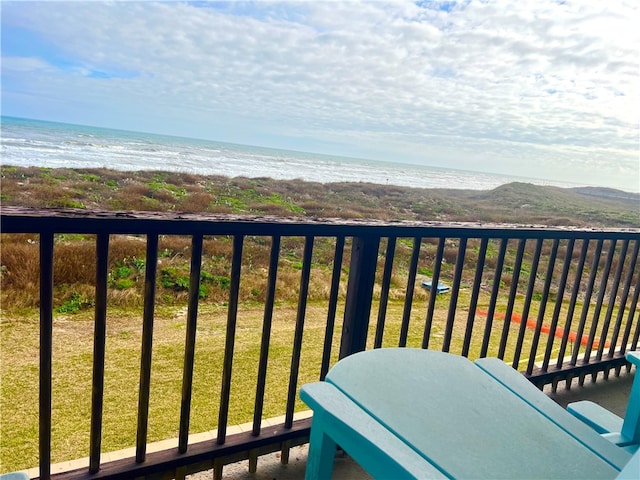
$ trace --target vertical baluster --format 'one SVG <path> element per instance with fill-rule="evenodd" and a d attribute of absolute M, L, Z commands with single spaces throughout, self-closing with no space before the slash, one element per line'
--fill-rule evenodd
<path fill-rule="evenodd" d="M 238 234 L 234 236 L 229 300 L 225 344 L 225 350 L 223 363 L 222 382 L 220 398 L 220 406 L 218 423 L 217 444 L 224 444 L 226 437 L 227 423 L 228 419 L 234 350 L 240 282 L 241 278 L 242 255 L 245 236 Z"/>
<path fill-rule="evenodd" d="M 584 238 L 583 242 L 580 257 L 574 278 L 574 282 L 571 297 L 568 306 L 568 310 L 566 318 L 565 327 L 562 338 L 556 368 L 561 368 L 563 363 L 569 336 L 571 329 L 577 300 L 581 285 L 581 282 L 587 255 L 589 248 L 589 240 Z"/>
<path fill-rule="evenodd" d="M 385 265 L 383 274 L 381 292 L 376 329 L 374 344 L 374 348 L 380 348 L 382 345 L 388 300 L 393 266 L 395 254 L 396 237 L 388 237 L 385 259 Z"/>
<path fill-rule="evenodd" d="M 52 418 L 52 349 L 53 327 L 53 270 L 54 238 L 52 232 L 41 232 L 40 237 L 40 356 L 39 366 L 40 370 L 39 385 L 39 471 L 41 480 L 49 480 L 51 473 L 51 440 Z"/>
<path fill-rule="evenodd" d="M 252 433 L 255 437 L 260 434 L 262 414 L 263 410 L 267 371 L 271 329 L 275 299 L 276 283 L 281 240 L 279 236 L 273 236 L 272 238 L 267 286 L 264 313 L 260 352 L 257 383 Z"/>
<path fill-rule="evenodd" d="M 97 236 L 96 243 L 96 275 L 95 298 L 95 312 L 93 358 L 93 370 L 90 439 L 89 471 L 94 474 L 99 470 L 102 432 L 103 405 L 104 393 L 105 354 L 106 332 L 107 298 L 109 235 L 102 233 Z"/>
<path fill-rule="evenodd" d="M 436 256 L 434 262 L 434 267 L 432 279 L 432 288 L 429 294 L 429 300 L 425 322 L 425 327 L 423 335 L 422 348 L 426 350 L 429 346 L 432 325 L 433 323 L 433 317 L 435 309 L 435 304 L 437 297 L 437 287 L 439 279 L 444 252 L 445 238 L 441 237 L 438 244 Z"/>
<path fill-rule="evenodd" d="M 190 270 L 190 280 L 185 343 L 185 352 L 183 368 L 183 374 L 178 448 L 180 453 L 187 452 L 189 430 L 194 366 L 199 296 L 201 280 L 201 271 L 203 244 L 203 234 L 195 234 L 192 238 L 192 246 Z"/>
<path fill-rule="evenodd" d="M 501 239 L 498 257 L 496 264 L 490 301 L 484 330 L 483 340 L 480 353 L 480 357 L 482 358 L 487 356 L 496 304 L 500 288 L 503 265 L 508 243 L 508 239 L 506 238 Z"/>
<path fill-rule="evenodd" d="M 481 287 L 483 271 L 488 243 L 488 238 L 482 238 L 477 262 L 470 304 L 462 350 L 462 356 L 468 357 L 471 340 L 480 287 Z"/>
<path fill-rule="evenodd" d="M 512 279 L 507 307 L 504 320 L 498 354 L 498 358 L 504 359 L 509 332 L 509 328 L 517 294 L 521 267 L 525 247 L 526 243 L 526 239 L 522 238 L 519 242 L 514 265 Z"/>
<path fill-rule="evenodd" d="M 527 373 L 530 374 L 533 370 L 537 352 L 540 336 L 542 331 L 551 282 L 555 268 L 555 264 L 559 245 L 559 240 L 554 238 L 552 245 L 551 253 L 549 257 L 547 271 L 539 308 L 538 316 L 532 342 L 527 369 Z M 555 331 L 555 326 L 551 326 L 548 335 L 548 341 L 554 338 Z M 543 363 L 548 363 L 549 359 L 545 356 Z M 540 244 L 542 244 L 542 240 L 540 240 Z"/>
<path fill-rule="evenodd" d="M 636 328 L 632 342 L 631 346 L 631 350 L 637 350 L 638 348 L 638 343 L 640 339 L 640 315 L 638 315 L 636 319 Z"/>
<path fill-rule="evenodd" d="M 307 236 L 305 239 L 305 245 L 303 257 L 303 264 L 300 285 L 300 290 L 294 338 L 287 403 L 285 417 L 285 428 L 292 428 L 294 410 L 297 391 L 297 385 L 304 327 L 309 283 L 314 240 L 314 236 Z"/>
<path fill-rule="evenodd" d="M 608 306 L 597 349 L 596 360 L 601 361 L 605 346 L 607 342 L 607 338 L 619 287 L 620 281 L 624 267 L 629 244 L 629 240 L 627 238 L 623 243 L 620 253 L 618 263 L 611 288 Z M 624 304 L 622 304 L 618 307 L 624 309 Z M 612 240 L 612 250 L 613 248 L 613 244 L 616 240 Z"/>
<path fill-rule="evenodd" d="M 637 280 L 629 310 L 625 331 L 623 336 L 620 355 L 624 355 L 626 351 L 637 307 L 640 294 L 640 275 L 637 275 Z M 631 351 L 637 349 L 638 338 L 640 330 L 640 315 L 637 319 L 636 330 L 630 346 Z"/>
<path fill-rule="evenodd" d="M 408 276 L 401 327 L 399 339 L 399 347 L 406 347 L 409 328 L 413 299 L 417 270 L 417 266 L 419 259 L 419 255 L 422 239 L 416 236 L 413 240 L 413 247 Z"/>
<path fill-rule="evenodd" d="M 332 278 L 330 294 L 324 340 L 323 353 L 320 376 L 320 380 L 323 380 L 328 372 L 330 363 L 335 322 L 339 292 L 339 288 L 342 266 L 345 240 L 344 236 L 339 236 L 336 240 Z"/>
<path fill-rule="evenodd" d="M 628 300 L 628 297 L 633 279 L 634 272 L 640 251 L 640 240 L 636 240 L 634 248 L 628 268 L 626 280 L 624 284 L 623 294 L 622 294 L 614 328 L 614 331 L 612 335 L 611 345 L 607 357 L 612 358 L 614 353 L 621 327 L 626 305 Z M 620 352 L 624 352 L 623 348 Z"/>
<path fill-rule="evenodd" d="M 612 239 L 610 243 L 610 247 L 606 259 L 606 263 L 603 271 L 595 307 L 593 318 L 589 332 L 589 334 L 584 356 L 584 362 L 588 362 L 594 345 L 597 328 L 600 319 L 600 315 L 608 281 L 609 280 L 612 263 L 615 252 L 616 240 Z"/>
<path fill-rule="evenodd" d="M 138 408 L 138 418 L 136 448 L 136 463 L 145 461 L 148 423 L 151 371 L 155 292 L 157 264 L 158 234 L 148 234 L 147 239 L 145 274 L 144 303 L 143 320 L 140 375 Z"/>
<path fill-rule="evenodd" d="M 529 312 L 535 284 L 540 255 L 541 255 L 542 239 L 538 239 L 536 242 L 536 246 L 534 256 L 532 260 L 531 267 L 523 309 L 521 315 L 521 320 L 512 364 L 513 368 L 518 368 L 520 358 L 523 345 L 524 337 L 527 326 Z"/>
<path fill-rule="evenodd" d="M 464 264 L 464 260 L 466 252 L 467 237 L 461 237 L 456 262 L 449 306 L 447 321 L 445 328 L 442 351 L 447 352 L 449 351 L 452 338 L 453 327 L 455 322 L 455 316 L 457 303 L 461 280 Z M 437 284 L 432 284 L 432 291 L 437 288 Z"/>
<path fill-rule="evenodd" d="M 550 328 L 550 333 L 545 350 L 545 355 L 542 367 L 543 371 L 547 372 L 552 352 L 555 335 L 562 306 L 568 275 L 570 268 L 575 241 L 573 238 L 568 241 L 560 280 L 558 286 L 558 290 L 554 308 L 553 316 Z M 557 360 L 561 363 L 562 359 Z"/>
<path fill-rule="evenodd" d="M 598 267 L 603 245 L 603 241 L 601 238 L 597 243 L 592 264 L 583 306 L 574 344 L 574 347 L 570 364 L 575 365 L 578 357 L 587 317 L 594 286 L 598 271 Z"/>

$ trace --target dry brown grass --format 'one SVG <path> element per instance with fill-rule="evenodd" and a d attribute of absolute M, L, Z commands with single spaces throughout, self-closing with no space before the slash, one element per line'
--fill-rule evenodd
<path fill-rule="evenodd" d="M 94 300 L 95 272 L 95 240 L 94 236 L 60 235 L 55 238 L 54 257 L 54 308 L 67 309 L 76 305 L 80 309 L 92 308 Z M 3 310 L 37 307 L 39 300 L 39 283 L 38 238 L 31 235 L 1 235 L 2 255 L 0 305 Z M 141 305 L 145 279 L 146 241 L 145 237 L 114 235 L 110 240 L 109 273 L 109 298 L 115 307 Z M 163 305 L 175 304 L 186 298 L 189 279 L 189 267 L 191 252 L 191 238 L 166 235 L 160 237 L 158 253 L 157 302 Z M 201 301 L 205 303 L 228 302 L 233 243 L 229 236 L 205 237 L 203 249 Z M 244 240 L 240 301 L 255 301 L 265 299 L 271 244 L 270 237 L 250 236 Z M 284 237 L 281 244 L 277 283 L 282 290 L 282 301 L 297 301 L 304 242 L 302 237 Z M 327 300 L 335 251 L 335 239 L 317 237 L 314 242 L 309 300 Z M 397 239 L 391 287 L 405 288 L 413 244 L 413 239 Z M 432 276 L 436 252 L 435 239 L 423 239 L 419 259 L 418 272 L 420 276 Z M 464 259 L 463 286 L 472 284 L 479 253 L 479 240 L 470 238 Z M 440 279 L 450 280 L 458 255 L 458 242 L 446 240 Z M 483 289 L 490 290 L 500 242 L 489 242 L 483 276 Z M 502 288 L 509 288 L 515 274 L 513 267 L 518 241 L 510 240 L 501 278 Z M 518 282 L 523 293 L 529 281 L 535 241 L 527 243 Z M 540 263 L 537 270 L 535 291 L 540 292 L 546 278 L 551 241 L 544 241 Z M 562 246 L 553 271 L 552 294 L 558 281 L 566 252 Z M 584 292 L 595 249 L 594 243 L 589 248 L 581 292 Z M 385 259 L 386 241 L 382 241 L 378 260 L 377 281 L 381 281 Z M 342 282 L 346 284 L 351 242 L 347 242 L 344 255 Z M 577 264 L 574 254 L 567 290 L 571 290 Z M 619 260 L 617 255 L 610 270 L 615 273 Z M 602 271 L 606 259 L 604 254 L 598 265 Z M 627 254 L 626 269 L 631 260 Z M 634 272 L 634 283 L 639 272 Z"/>

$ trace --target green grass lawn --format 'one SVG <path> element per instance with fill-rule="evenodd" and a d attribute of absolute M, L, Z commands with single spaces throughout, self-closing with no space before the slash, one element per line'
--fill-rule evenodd
<path fill-rule="evenodd" d="M 38 462 L 38 319 L 36 311 L 26 316 L 23 311 L 19 317 L 3 318 L 1 332 L 1 400 L 0 471 L 8 471 L 36 466 Z M 87 456 L 89 447 L 93 322 L 90 312 L 73 315 L 57 315 L 54 321 L 52 462 L 57 462 Z M 141 333 L 141 316 L 130 311 L 110 312 L 107 333 L 103 438 L 102 449 L 106 452 L 134 446 L 136 433 Z M 182 374 L 186 325 L 186 309 L 168 309 L 158 313 L 155 320 L 149 426 L 149 442 L 176 437 L 178 433 Z M 213 429 L 217 426 L 226 326 L 226 308 L 208 305 L 200 309 L 197 338 L 190 432 L 195 433 Z M 252 421 L 263 315 L 263 305 L 242 306 L 238 316 L 229 417 L 229 425 Z M 281 415 L 285 412 L 296 312 L 295 306 L 284 306 L 274 312 L 264 411 L 265 418 Z M 305 327 L 299 384 L 319 379 L 326 314 L 324 307 L 309 305 Z M 338 328 L 335 336 L 336 352 L 340 333 Z"/>
<path fill-rule="evenodd" d="M 1 328 L 0 472 L 35 467 L 38 462 L 38 315 L 36 311 L 3 316 Z M 54 322 L 52 459 L 53 463 L 88 456 L 89 440 L 93 343 L 93 319 L 90 310 L 71 315 L 56 314 Z M 107 452 L 135 446 L 142 316 L 139 311 L 111 309 L 108 313 L 103 435 L 102 450 Z M 154 327 L 154 340 L 148 440 L 153 442 L 178 436 L 186 320 L 186 307 L 164 307 L 157 310 Z M 190 433 L 214 430 L 217 425 L 225 339 L 227 310 L 225 306 L 206 304 L 199 309 Z M 241 304 L 238 315 L 229 416 L 229 425 L 252 422 L 262 327 L 263 304 Z M 285 414 L 296 314 L 296 305 L 277 305 L 274 312 L 264 410 L 264 419 Z M 319 379 L 327 311 L 325 303 L 311 302 L 307 308 L 298 386 Z M 383 347 L 398 346 L 403 308 L 402 301 L 391 301 L 388 306 Z M 427 301 L 423 298 L 414 302 L 407 347 L 421 346 Z M 429 348 L 441 350 L 449 297 L 443 296 L 438 299 Z M 450 352 L 461 353 L 468 311 L 458 306 Z M 479 356 L 484 321 L 479 317 L 471 346 L 470 359 Z M 343 312 L 339 310 L 333 340 L 332 364 L 337 360 Z M 496 321 L 489 355 L 496 355 L 502 321 Z M 527 329 L 520 368 L 525 368 L 533 334 Z M 509 345 L 506 358 L 512 358 L 518 326 L 510 323 Z M 378 307 L 373 304 L 368 349 L 373 345 Z M 459 305 L 469 304 L 463 291 Z M 296 410 L 307 408 L 298 400 Z"/>

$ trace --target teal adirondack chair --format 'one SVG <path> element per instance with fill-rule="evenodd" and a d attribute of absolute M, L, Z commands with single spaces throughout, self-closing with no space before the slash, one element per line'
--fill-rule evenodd
<path fill-rule="evenodd" d="M 637 367 L 624 419 L 595 403 L 590 401 L 582 401 L 571 403 L 566 407 L 568 411 L 598 432 L 605 438 L 621 447 L 626 449 L 633 453 L 640 448 L 640 376 L 638 372 L 640 368 L 640 351 L 627 352 L 626 359 Z"/>
<path fill-rule="evenodd" d="M 331 478 L 336 445 L 340 445 L 351 457 L 375 478 L 409 479 L 414 478 L 579 478 L 640 479 L 640 450 L 634 454 L 611 443 L 541 392 L 522 375 L 497 358 L 486 358 L 471 362 L 464 357 L 426 350 L 404 348 L 400 349 L 380 349 L 355 354 L 338 362 L 327 375 L 325 381 L 303 385 L 300 396 L 314 411 L 306 476 L 307 480 L 327 480 Z"/>

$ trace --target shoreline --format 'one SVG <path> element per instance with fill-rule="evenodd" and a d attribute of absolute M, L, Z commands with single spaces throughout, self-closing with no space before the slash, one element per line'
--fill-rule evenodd
<path fill-rule="evenodd" d="M 269 177 L 282 180 L 293 180 L 297 178 L 307 181 L 323 183 L 342 182 L 361 182 L 417 188 L 445 188 L 487 190 L 515 182 L 564 188 L 578 188 L 589 184 L 583 182 L 573 183 L 571 175 L 557 179 L 538 178 L 542 171 L 537 168 L 526 172 L 499 173 L 495 171 L 469 170 L 444 164 L 439 166 L 410 161 L 398 155 L 392 159 L 368 158 L 224 142 L 213 140 L 183 137 L 11 117 L 3 117 L 3 158 L 7 165 L 22 166 L 29 164 L 51 168 L 114 168 L 121 171 L 154 170 L 160 165 L 168 171 L 201 175 L 221 174 L 231 177 L 244 176 L 250 178 Z M 488 167 L 484 162 L 466 168 Z"/>

